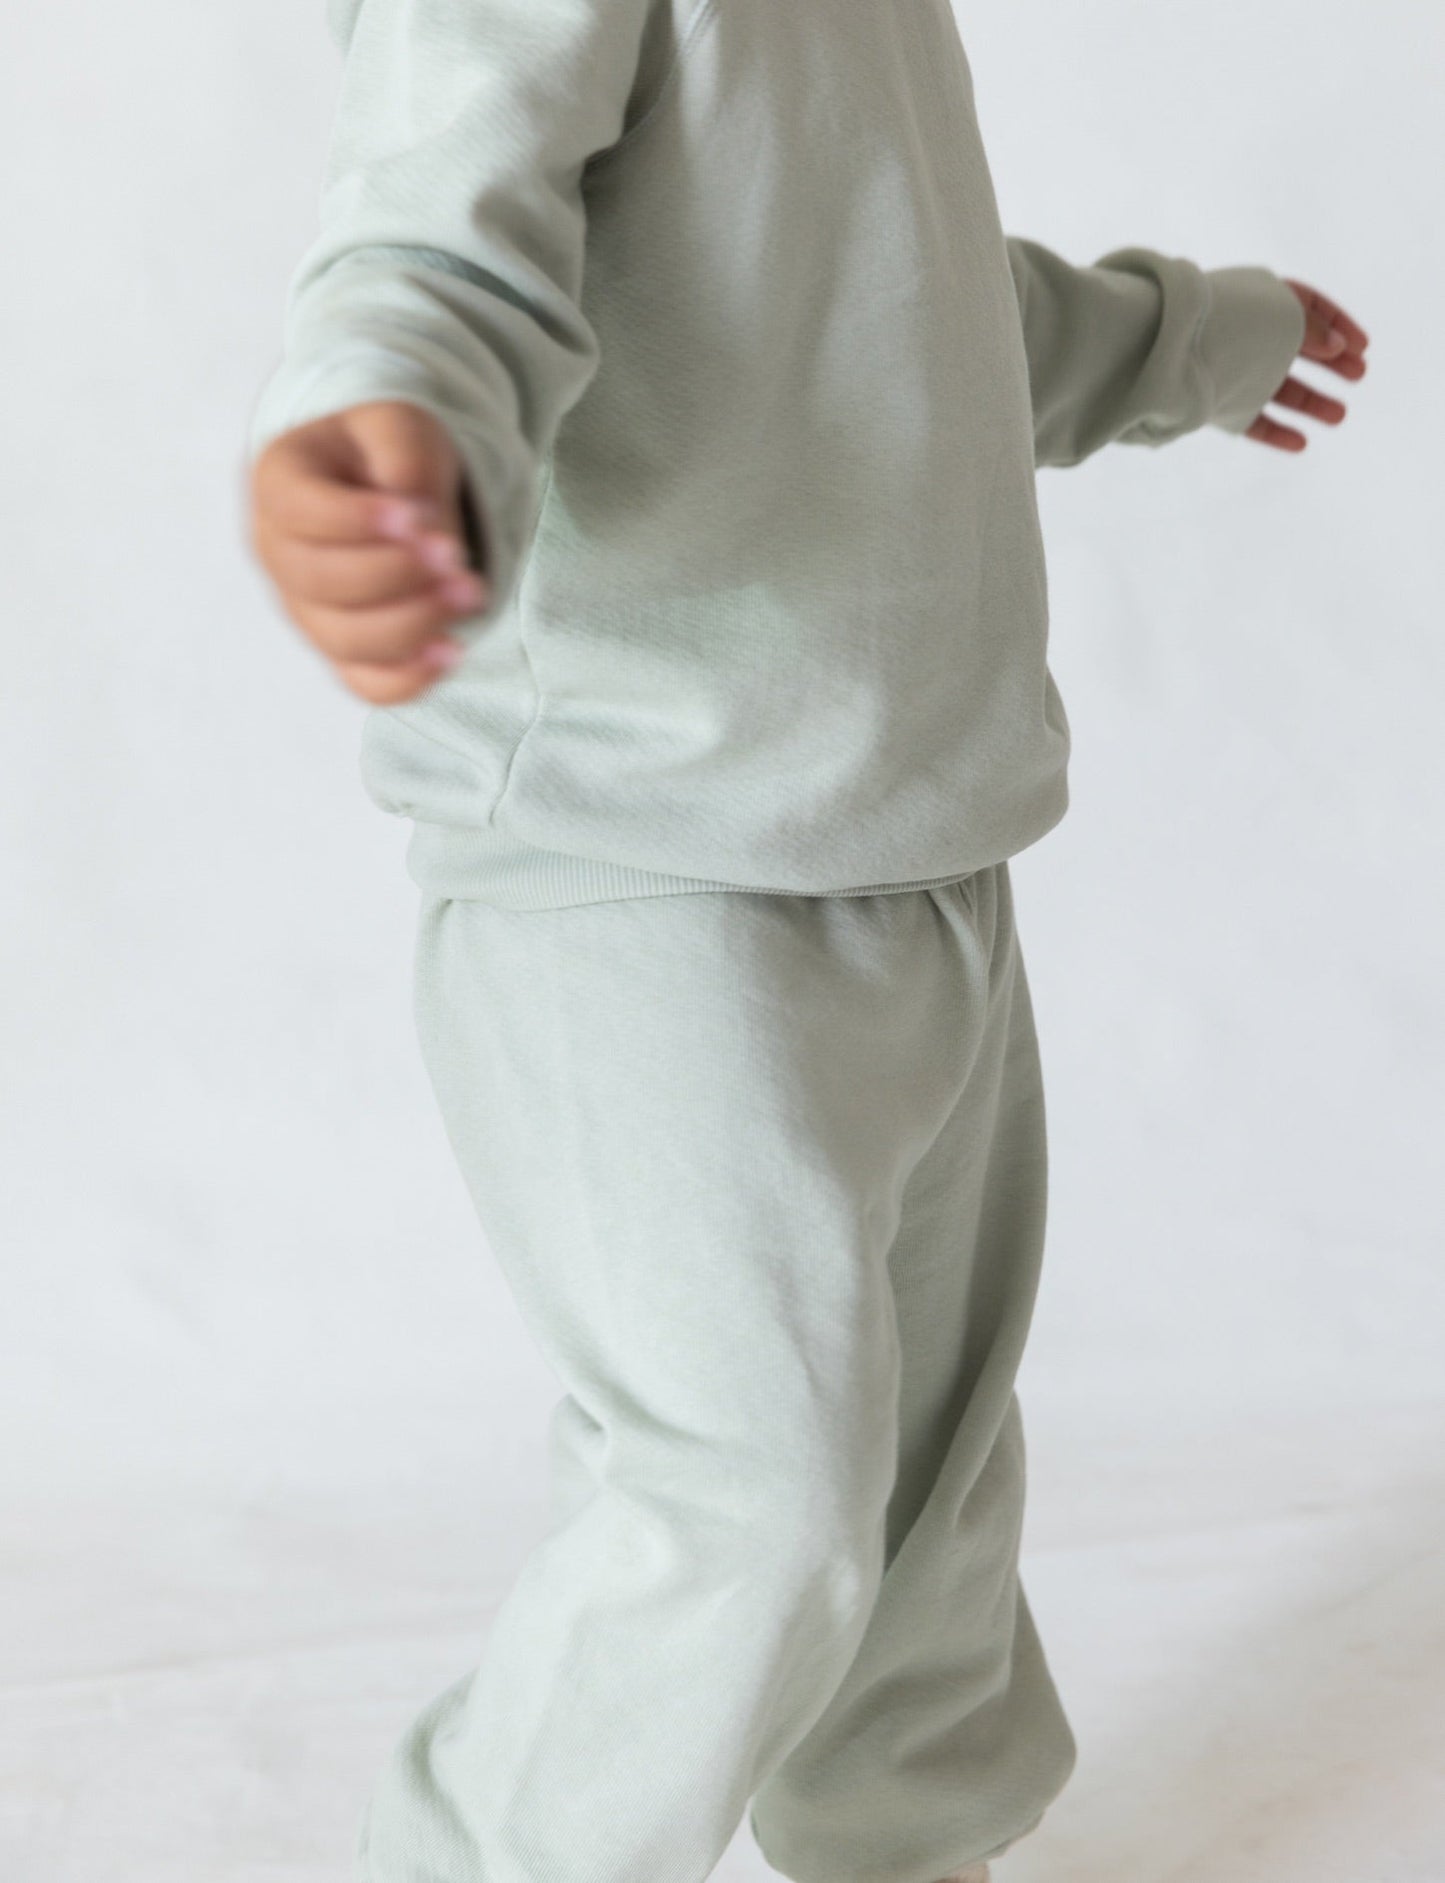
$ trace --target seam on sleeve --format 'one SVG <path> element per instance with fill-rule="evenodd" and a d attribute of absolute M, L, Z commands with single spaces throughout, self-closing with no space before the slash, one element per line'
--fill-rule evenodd
<path fill-rule="evenodd" d="M 491 295 L 530 317 L 554 341 L 563 347 L 571 344 L 570 332 L 533 298 L 529 298 L 501 275 L 451 251 L 418 244 L 371 242 L 348 250 L 330 260 L 310 278 L 317 281 L 334 270 L 350 265 L 364 265 L 379 258 L 448 274 Z"/>
<path fill-rule="evenodd" d="M 699 0 L 680 38 L 672 60 L 659 85 L 652 101 L 639 119 L 616 141 L 593 155 L 585 167 L 589 173 L 605 166 L 616 155 L 628 147 L 653 120 L 662 104 L 670 93 L 681 70 L 687 53 L 706 21 L 715 13 L 718 0 Z"/>

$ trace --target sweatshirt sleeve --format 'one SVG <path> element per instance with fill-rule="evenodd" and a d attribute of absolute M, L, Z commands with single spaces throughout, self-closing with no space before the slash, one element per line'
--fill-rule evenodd
<path fill-rule="evenodd" d="M 1249 426 L 1285 378 L 1305 335 L 1305 311 L 1288 284 L 1266 267 L 1242 266 L 1205 270 L 1189 260 L 1136 246 L 1113 250 L 1088 267 L 1075 266 L 1037 242 L 1009 235 L 1006 240 L 1022 318 L 1033 400 L 1037 464 L 1072 466 L 1112 441 L 1157 446 L 1208 424 L 1237 435 Z"/>
<path fill-rule="evenodd" d="M 328 28 L 344 54 L 340 96 L 321 189 L 319 229 L 286 288 L 282 360 L 260 393 L 246 432 L 248 463 L 282 431 L 359 403 L 399 398 L 429 409 L 447 425 L 464 464 L 463 509 L 474 550 L 484 543 L 495 612 L 513 591 L 540 502 L 541 465 L 563 416 L 584 392 L 598 364 L 597 338 L 579 309 L 586 227 L 580 176 L 589 157 L 619 141 L 645 111 L 644 90 L 655 88 L 661 38 L 649 31 L 657 0 L 327 0 Z"/>

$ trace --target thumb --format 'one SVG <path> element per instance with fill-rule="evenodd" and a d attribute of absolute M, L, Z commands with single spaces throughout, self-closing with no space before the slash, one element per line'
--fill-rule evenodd
<path fill-rule="evenodd" d="M 461 500 L 462 458 L 445 424 L 429 410 L 403 401 L 375 401 L 348 409 L 344 416 L 353 456 L 354 475 L 367 487 L 406 498 L 430 508 L 435 526 L 464 540 Z"/>
<path fill-rule="evenodd" d="M 1302 356 L 1310 359 L 1330 360 L 1335 358 L 1348 347 L 1348 338 L 1334 323 L 1334 309 L 1318 292 L 1301 283 L 1290 281 L 1289 285 L 1303 305 L 1306 315 L 1306 331 L 1301 347 Z"/>
<path fill-rule="evenodd" d="M 1307 320 L 1307 341 L 1305 349 L 1310 357 L 1321 359 L 1333 359 L 1346 350 L 1348 343 L 1346 336 L 1332 324 L 1329 315 L 1312 308 L 1309 312 Z"/>

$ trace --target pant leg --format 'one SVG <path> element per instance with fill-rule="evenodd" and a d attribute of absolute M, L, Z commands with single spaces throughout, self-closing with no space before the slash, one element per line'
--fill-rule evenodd
<path fill-rule="evenodd" d="M 435 1699 L 399 1743 L 372 1798 L 360 1852 L 364 1883 L 703 1883 L 742 1820 L 750 1797 L 816 1720 L 856 1654 L 883 1577 L 886 1514 L 899 1458 L 900 1346 L 889 1262 L 908 1178 L 951 1113 L 977 1039 L 987 964 L 981 937 L 949 915 L 948 892 L 916 891 L 846 899 L 703 892 L 518 914 L 470 901 L 424 898 L 416 943 L 416 1014 L 424 1061 L 489 1246 L 564 1393 L 553 1420 L 554 1520 L 497 1612 L 480 1666 Z"/>
<path fill-rule="evenodd" d="M 909 1179 L 890 1262 L 901 1354 L 899 1468 L 887 1516 L 886 1570 L 860 1651 L 820 1717 L 760 1789 L 749 1816 L 754 1835 L 772 1866 L 801 1883 L 931 1883 L 972 1861 L 996 1855 L 1034 1825 L 1074 1769 L 1076 1747 L 1042 1652 L 1017 1569 L 1025 1486 L 1025 1450 L 1015 1379 L 1031 1317 L 1041 1265 L 1046 1211 L 1045 1115 L 1037 1044 L 1006 864 L 974 876 L 974 921 L 989 950 L 989 986 L 968 989 L 983 1014 L 968 1077 L 941 1132 Z"/>

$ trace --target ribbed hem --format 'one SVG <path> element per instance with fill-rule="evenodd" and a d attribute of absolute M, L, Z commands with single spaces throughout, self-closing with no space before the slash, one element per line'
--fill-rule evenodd
<path fill-rule="evenodd" d="M 476 899 L 507 910 L 528 911 L 639 897 L 725 891 L 759 894 L 856 896 L 932 888 L 963 880 L 988 864 L 978 864 L 925 878 L 818 889 L 759 883 L 742 883 L 658 872 L 514 844 L 498 845 L 494 832 L 415 819 L 406 854 L 407 873 L 424 892 L 454 899 Z"/>

